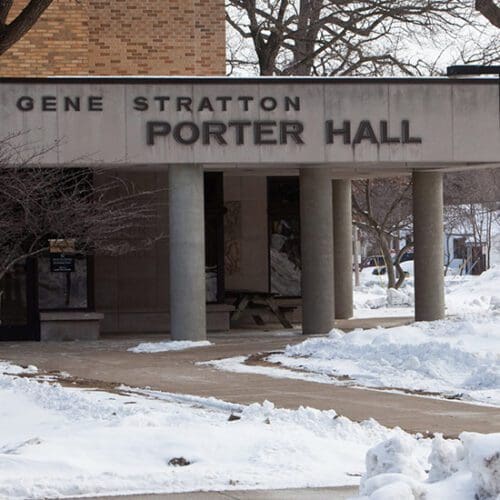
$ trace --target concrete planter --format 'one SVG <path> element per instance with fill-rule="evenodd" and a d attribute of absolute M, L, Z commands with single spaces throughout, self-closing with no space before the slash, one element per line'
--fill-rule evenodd
<path fill-rule="evenodd" d="M 59 312 L 42 312 L 40 315 L 40 341 L 47 341 L 89 340 L 98 340 L 100 332 L 100 322 L 104 317 L 103 313 L 75 311 L 64 311 Z"/>

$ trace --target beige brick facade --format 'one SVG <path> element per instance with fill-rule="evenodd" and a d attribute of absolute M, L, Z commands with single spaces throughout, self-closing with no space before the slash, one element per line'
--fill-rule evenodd
<path fill-rule="evenodd" d="M 55 0 L 28 34 L 1 57 L 0 76 L 101 75 L 224 75 L 225 68 L 224 1 L 220 0 Z M 14 14 L 26 4 L 26 0 L 16 0 Z"/>

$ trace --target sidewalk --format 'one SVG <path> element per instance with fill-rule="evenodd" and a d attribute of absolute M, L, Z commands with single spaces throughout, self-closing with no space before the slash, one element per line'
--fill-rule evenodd
<path fill-rule="evenodd" d="M 271 490 L 257 490 L 235 491 L 211 492 L 198 492 L 171 494 L 145 495 L 126 496 L 96 497 L 100 500 L 203 500 L 304 500 L 346 500 L 358 494 L 358 487 L 339 487 L 337 488 L 319 488 L 297 489 Z"/>
<path fill-rule="evenodd" d="M 500 431 L 500 408 L 496 408 L 386 392 L 338 386 L 299 380 L 273 378 L 254 374 L 242 374 L 220 371 L 208 366 L 199 366 L 196 362 L 276 350 L 305 339 L 298 331 L 277 331 L 263 332 L 239 330 L 224 334 L 215 334 L 208 336 L 215 345 L 185 351 L 150 354 L 137 354 L 126 352 L 128 348 L 145 341 L 159 341 L 167 339 L 165 335 L 156 334 L 107 336 L 102 340 L 91 342 L 35 343 L 0 343 L 0 358 L 22 365 L 34 365 L 44 371 L 65 371 L 73 376 L 84 378 L 84 386 L 110 388 L 122 383 L 134 387 L 149 387 L 163 391 L 207 397 L 211 396 L 230 402 L 245 404 L 270 400 L 279 407 L 292 408 L 308 406 L 320 409 L 331 409 L 356 421 L 372 418 L 389 427 L 399 426 L 410 432 L 441 432 L 447 436 L 456 436 L 463 430 L 488 433 Z"/>

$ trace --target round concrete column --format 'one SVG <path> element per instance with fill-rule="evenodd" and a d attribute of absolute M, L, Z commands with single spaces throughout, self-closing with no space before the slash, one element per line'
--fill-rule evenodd
<path fill-rule="evenodd" d="M 205 278 L 205 245 L 204 222 L 204 179 L 202 166 L 194 165 L 170 165 L 168 170 L 169 176 L 169 219 L 170 291 L 170 328 L 172 339 L 177 340 L 201 340 L 206 339 L 206 301 Z"/>
<path fill-rule="evenodd" d="M 303 325 L 303 334 L 316 334 L 329 332 L 333 328 L 334 314 L 333 257 L 333 233 L 331 175 L 329 169 L 323 168 L 302 168 L 300 172 L 300 202 L 301 236 L 302 282 Z"/>
<path fill-rule="evenodd" d="M 415 285 L 415 320 L 420 321 L 430 321 L 443 319 L 445 315 L 444 296 L 444 272 L 443 263 L 444 247 L 443 224 L 443 182 L 442 173 L 436 172 L 413 172 L 413 206 L 415 259 L 414 263 Z"/>
<path fill-rule="evenodd" d="M 351 180 L 332 180 L 333 215 L 334 247 L 334 261 L 335 319 L 347 319 L 353 317 L 353 282 L 352 259 L 352 217 L 351 184 Z"/>

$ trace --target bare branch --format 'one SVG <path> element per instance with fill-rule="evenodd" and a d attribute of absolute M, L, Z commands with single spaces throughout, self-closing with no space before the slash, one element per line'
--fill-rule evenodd
<path fill-rule="evenodd" d="M 494 0 L 476 0 L 475 4 L 475 8 L 487 19 L 495 26 L 500 28 L 500 6 L 496 5 Z"/>

